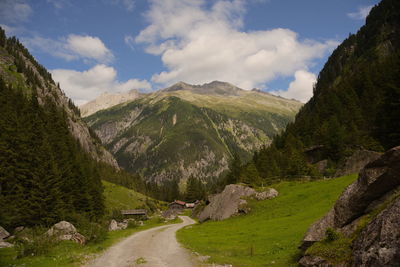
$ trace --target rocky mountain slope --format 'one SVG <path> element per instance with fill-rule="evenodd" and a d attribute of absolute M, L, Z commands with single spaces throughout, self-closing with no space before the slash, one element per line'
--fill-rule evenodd
<path fill-rule="evenodd" d="M 143 96 L 138 99 L 95 113 L 85 119 L 106 146 L 115 156 L 119 164 L 128 171 L 141 173 L 146 179 L 157 181 L 176 178 L 185 179 L 193 176 L 204 180 L 217 177 L 227 169 L 230 161 L 234 154 L 238 154 L 242 159 L 249 159 L 253 151 L 271 142 L 272 137 L 278 133 L 291 121 L 301 106 L 300 102 L 285 99 L 256 91 L 246 91 L 229 84 L 215 81 L 211 83 L 198 86 L 191 85 L 181 82 L 163 90 Z"/>
<path fill-rule="evenodd" d="M 51 78 L 50 74 L 40 65 L 36 61 L 22 45 L 15 39 L 11 38 L 15 44 L 14 53 L 10 53 L 5 47 L 0 47 L 0 74 L 5 82 L 15 87 L 25 88 L 26 95 L 32 94 L 32 89 L 29 84 L 29 79 L 35 79 L 40 86 L 36 87 L 38 103 L 42 104 L 45 103 L 47 98 L 51 99 L 57 106 L 65 111 L 71 134 L 77 139 L 86 152 L 88 152 L 94 159 L 105 162 L 109 164 L 117 167 L 118 165 L 113 156 L 107 151 L 90 131 L 86 124 L 81 118 L 78 110 L 71 101 Z"/>
<path fill-rule="evenodd" d="M 133 89 L 126 93 L 114 94 L 108 93 L 104 93 L 97 98 L 79 107 L 82 117 L 86 117 L 91 115 L 95 113 L 100 110 L 106 109 L 119 104 L 137 99 L 140 95 L 138 91 L 135 89 Z"/>
<path fill-rule="evenodd" d="M 360 172 L 358 180 L 351 184 L 341 195 L 332 209 L 321 219 L 312 225 L 305 236 L 302 245 L 305 255 L 300 262 L 300 266 L 340 266 L 353 266 L 398 266 L 400 259 L 400 159 L 400 147 L 395 147 L 376 160 L 371 162 Z"/>

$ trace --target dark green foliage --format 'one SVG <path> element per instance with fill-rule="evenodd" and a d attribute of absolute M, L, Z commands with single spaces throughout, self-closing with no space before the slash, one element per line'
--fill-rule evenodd
<path fill-rule="evenodd" d="M 350 35 L 332 54 L 320 73 L 314 89 L 314 95 L 307 104 L 303 106 L 297 115 L 294 123 L 289 124 L 284 132 L 276 137 L 270 147 L 262 149 L 254 155 L 253 160 L 260 176 L 267 182 L 278 178 L 288 178 L 302 176 L 321 176 L 311 164 L 327 158 L 329 165 L 329 170 L 323 174 L 334 173 L 334 166 L 360 148 L 378 151 L 384 150 L 400 144 L 400 2 L 393 0 L 383 0 L 379 5 L 373 8 L 367 19 L 366 25 L 362 27 L 356 35 Z M 318 147 L 311 155 L 306 151 Z"/>
<path fill-rule="evenodd" d="M 206 190 L 205 186 L 200 180 L 193 177 L 190 177 L 188 180 L 187 185 L 185 199 L 188 202 L 194 202 L 198 200 L 205 200 L 206 198 Z"/>
<path fill-rule="evenodd" d="M 75 213 L 79 213 L 91 219 L 99 218 L 104 214 L 104 208 L 102 190 L 96 163 L 86 155 L 69 132 L 65 113 L 49 100 L 44 106 L 40 106 L 35 95 L 30 99 L 26 99 L 18 88 L 11 88 L 0 80 L 0 146 L 0 206 L 8 208 L 3 209 L 0 224 L 5 226 L 32 225 L 42 224 L 50 225 Z"/>

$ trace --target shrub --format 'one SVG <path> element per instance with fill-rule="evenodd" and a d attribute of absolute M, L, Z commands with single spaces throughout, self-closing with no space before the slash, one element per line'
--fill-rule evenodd
<path fill-rule="evenodd" d="M 128 223 L 128 227 L 126 228 L 134 229 L 132 228 L 137 228 L 138 226 L 137 222 L 132 220 L 129 220 Z"/>
<path fill-rule="evenodd" d="M 28 256 L 34 256 L 47 254 L 50 250 L 58 241 L 53 237 L 48 236 L 45 232 L 45 228 L 38 228 L 31 229 L 27 229 L 17 237 L 15 244 L 15 249 L 17 253 L 17 258 L 20 258 Z"/>
<path fill-rule="evenodd" d="M 332 242 L 339 239 L 340 237 L 339 233 L 337 233 L 334 229 L 330 228 L 327 228 L 325 235 L 325 241 L 330 242 Z"/>
<path fill-rule="evenodd" d="M 98 243 L 105 240 L 107 238 L 108 234 L 108 226 L 106 222 L 100 223 L 91 222 L 87 221 L 82 221 L 77 224 L 77 226 L 78 232 L 85 236 L 88 243 Z"/>

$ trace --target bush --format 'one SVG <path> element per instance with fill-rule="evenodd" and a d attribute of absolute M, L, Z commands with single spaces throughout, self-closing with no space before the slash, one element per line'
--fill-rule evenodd
<path fill-rule="evenodd" d="M 325 235 L 325 241 L 328 242 L 332 242 L 339 239 L 340 237 L 339 233 L 337 233 L 334 229 L 330 228 L 327 228 Z"/>
<path fill-rule="evenodd" d="M 98 223 L 86 221 L 82 221 L 77 224 L 77 226 L 78 232 L 85 236 L 88 243 L 98 243 L 105 240 L 107 238 L 108 234 L 108 226 L 106 222 L 102 223 Z"/>
<path fill-rule="evenodd" d="M 137 228 L 138 226 L 137 222 L 132 220 L 129 220 L 128 223 L 128 227 L 126 228 L 134 229 L 132 228 Z"/>
<path fill-rule="evenodd" d="M 48 236 L 45 232 L 46 229 L 42 228 L 35 228 L 33 229 L 27 229 L 20 234 L 17 238 L 15 244 L 15 249 L 17 253 L 17 258 L 20 258 L 28 256 L 34 256 L 47 254 L 54 245 L 58 242 L 55 238 Z"/>

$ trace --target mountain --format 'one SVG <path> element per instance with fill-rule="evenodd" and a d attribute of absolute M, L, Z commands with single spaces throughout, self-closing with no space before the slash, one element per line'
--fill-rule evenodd
<path fill-rule="evenodd" d="M 140 96 L 139 92 L 135 89 L 133 89 L 126 93 L 114 94 L 108 93 L 104 93 L 94 100 L 91 101 L 79 107 L 82 117 L 90 116 L 100 110 L 106 109 L 119 104 L 122 103 L 134 100 Z"/>
<path fill-rule="evenodd" d="M 277 134 L 292 120 L 302 104 L 293 100 L 288 100 L 265 93 L 243 90 L 228 83 L 215 81 L 204 85 L 192 85 L 180 82 L 170 87 L 151 94 L 143 95 L 136 100 L 120 104 L 111 108 L 97 112 L 85 119 L 102 141 L 105 146 L 114 154 L 120 166 L 131 172 L 140 173 L 148 180 L 157 181 L 171 180 L 175 178 L 184 180 L 192 176 L 199 179 L 206 180 L 217 177 L 227 170 L 229 163 L 236 154 L 243 160 L 249 160 L 253 151 L 270 143 L 273 136 Z"/>
<path fill-rule="evenodd" d="M 270 147 L 262 149 L 253 156 L 254 160 L 248 167 L 255 166 L 260 176 L 266 181 L 278 177 L 333 175 L 336 168 L 355 152 L 361 150 L 383 151 L 400 144 L 400 1 L 384 0 L 372 9 L 366 20 L 366 24 L 355 34 L 350 35 L 331 55 L 319 75 L 313 97 L 304 105 L 296 116 L 295 122 L 291 124 L 276 138 Z"/>

